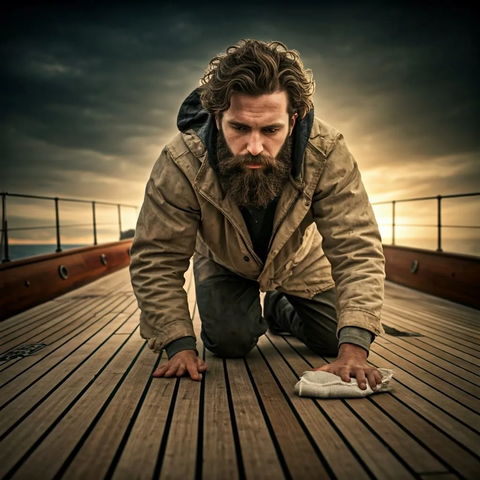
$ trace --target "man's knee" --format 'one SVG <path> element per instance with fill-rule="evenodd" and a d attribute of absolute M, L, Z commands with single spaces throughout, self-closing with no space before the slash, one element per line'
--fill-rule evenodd
<path fill-rule="evenodd" d="M 217 332 L 216 335 L 211 332 L 206 332 L 202 329 L 201 336 L 205 346 L 210 352 L 222 358 L 240 358 L 246 356 L 256 345 L 258 341 L 258 338 L 247 333 L 233 332 Z"/>

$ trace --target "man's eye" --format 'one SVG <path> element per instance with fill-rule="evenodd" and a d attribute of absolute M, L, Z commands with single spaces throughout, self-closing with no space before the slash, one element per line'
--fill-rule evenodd
<path fill-rule="evenodd" d="M 246 128 L 242 126 L 240 126 L 232 125 L 232 128 L 238 131 L 242 131 Z"/>
<path fill-rule="evenodd" d="M 275 133 L 280 129 L 276 128 L 268 128 L 264 130 L 266 131 L 266 132 L 271 134 Z"/>

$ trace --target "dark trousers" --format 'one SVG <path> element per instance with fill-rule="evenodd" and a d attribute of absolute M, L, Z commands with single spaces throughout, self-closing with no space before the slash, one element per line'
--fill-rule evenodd
<path fill-rule="evenodd" d="M 264 316 L 261 308 L 258 282 L 243 278 L 205 257 L 195 253 L 193 263 L 197 303 L 202 326 L 201 337 L 206 348 L 213 353 L 224 358 L 237 358 L 245 356 L 257 344 L 258 338 L 266 332 L 270 325 L 273 330 L 290 332 L 318 354 L 324 356 L 338 356 L 338 341 L 336 337 L 337 319 L 335 305 L 335 288 L 316 294 L 312 299 L 306 299 L 276 291 L 266 293 L 264 305 Z"/>

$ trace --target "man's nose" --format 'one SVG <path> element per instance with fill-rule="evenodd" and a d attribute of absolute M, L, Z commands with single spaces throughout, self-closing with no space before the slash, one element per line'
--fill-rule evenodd
<path fill-rule="evenodd" d="M 253 132 L 250 136 L 248 142 L 247 149 L 249 153 L 253 156 L 256 156 L 263 152 L 263 145 L 262 143 L 260 134 Z"/>

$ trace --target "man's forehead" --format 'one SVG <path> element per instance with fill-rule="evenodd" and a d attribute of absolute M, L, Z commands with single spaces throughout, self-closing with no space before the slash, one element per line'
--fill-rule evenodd
<path fill-rule="evenodd" d="M 270 94 L 254 96 L 238 93 L 237 92 L 232 95 L 230 103 L 230 107 L 224 114 L 227 120 L 233 120 L 237 121 L 248 120 L 267 122 L 271 121 L 276 122 L 283 120 L 288 113 L 287 108 L 287 98 L 285 92 L 277 92 Z"/>

